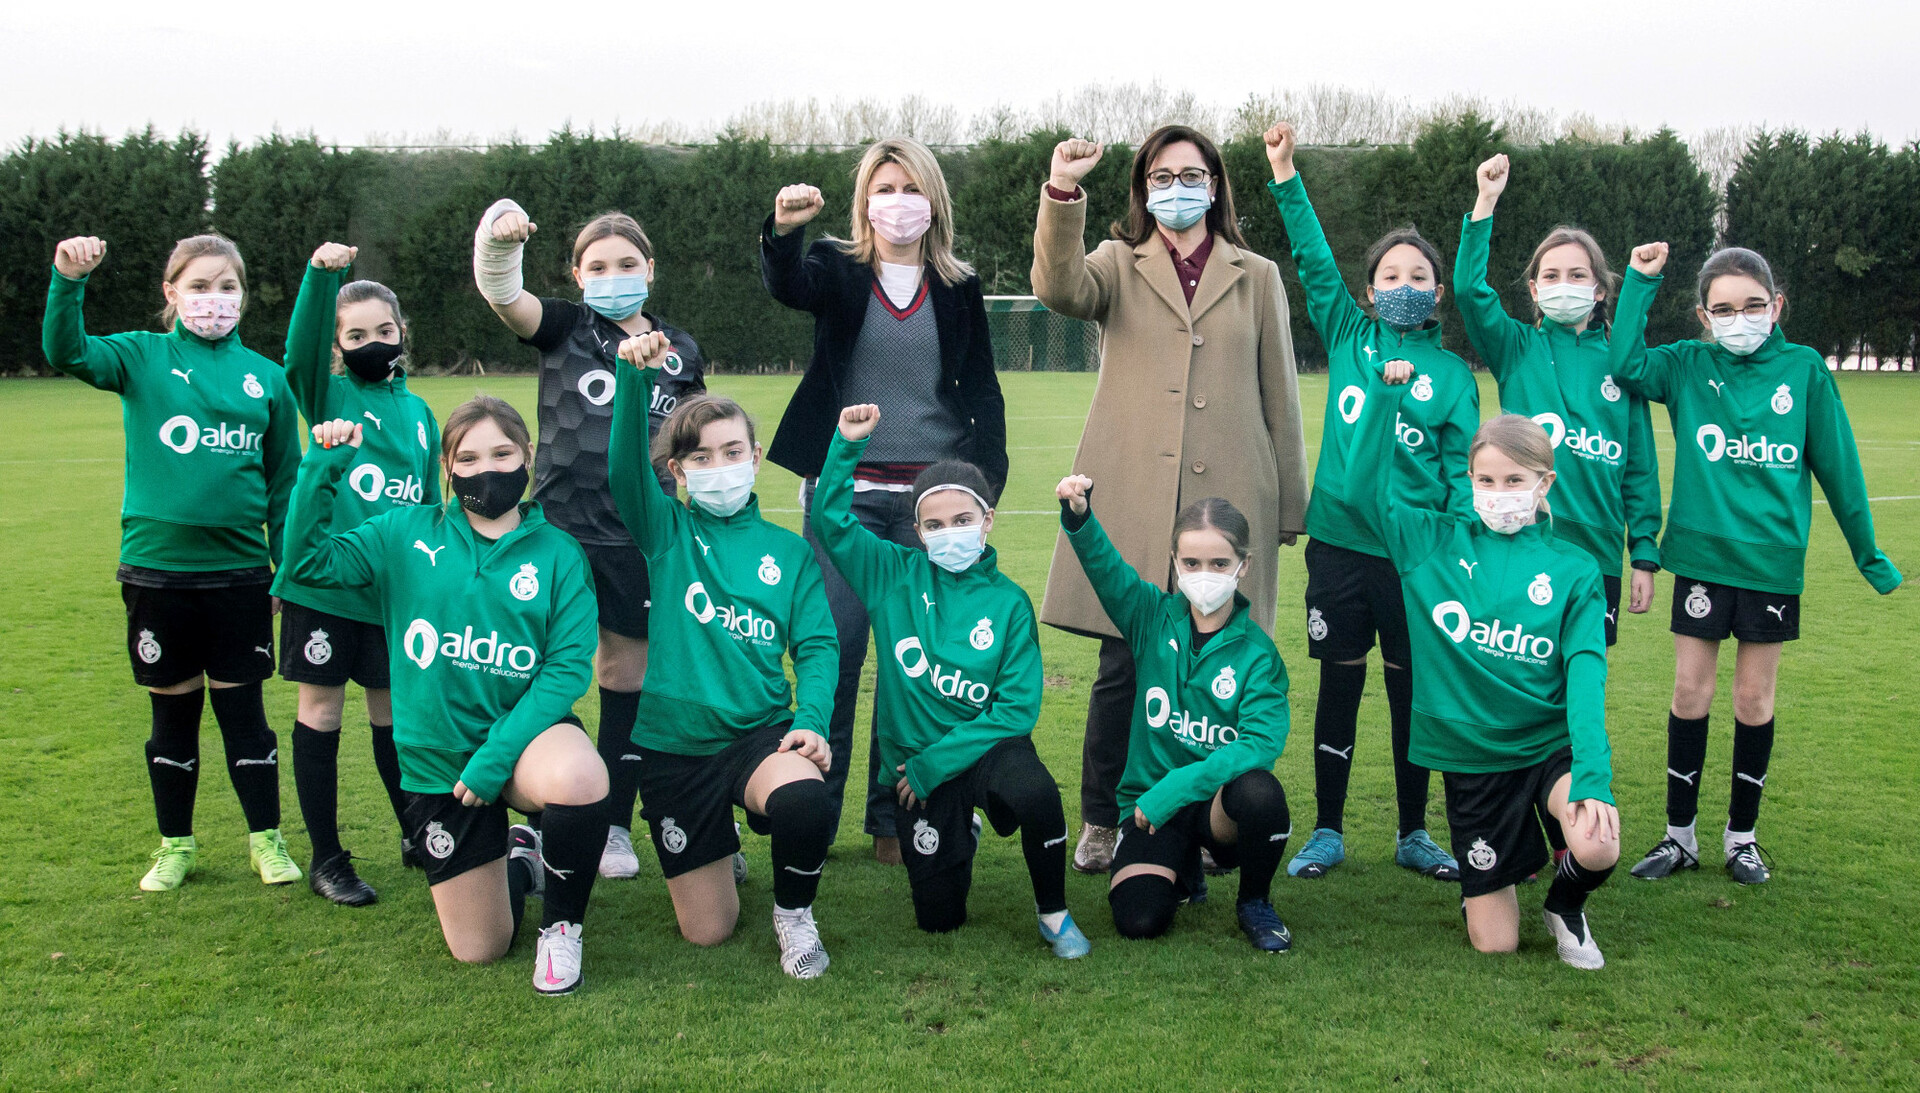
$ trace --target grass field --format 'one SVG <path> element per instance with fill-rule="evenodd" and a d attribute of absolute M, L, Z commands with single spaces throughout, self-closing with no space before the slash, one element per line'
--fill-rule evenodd
<path fill-rule="evenodd" d="M 1117 939 L 1104 904 L 1105 879 L 1070 875 L 1069 902 L 1096 948 L 1078 963 L 1054 961 L 1038 941 L 1017 842 L 986 840 L 967 927 L 939 938 L 914 930 L 903 873 L 872 863 L 852 806 L 816 905 L 834 967 L 823 981 L 792 982 L 777 967 L 765 840 L 751 837 L 740 934 L 714 951 L 682 943 L 650 853 L 638 880 L 599 884 L 587 930 L 585 991 L 569 999 L 538 999 L 529 987 L 531 929 L 499 966 L 460 967 L 445 952 L 421 875 L 399 868 L 394 826 L 371 763 L 358 693 L 349 697 L 341 808 L 344 839 L 382 900 L 364 911 L 333 907 L 299 885 L 267 890 L 247 869 L 243 821 L 218 765 L 201 782 L 199 871 L 181 892 L 144 896 L 134 887 L 157 840 L 141 755 L 149 704 L 129 678 L 114 569 L 123 444 L 116 400 L 67 380 L 0 383 L 0 531 L 11 562 L 0 626 L 0 736 L 7 762 L 0 811 L 9 844 L 0 865 L 0 1086 L 9 1089 L 985 1089 L 1218 1090 L 1318 1086 L 1445 1088 L 1920 1087 L 1920 870 L 1915 863 L 1918 597 L 1907 589 L 1882 600 L 1857 576 L 1826 510 L 1816 506 L 1803 640 L 1788 649 L 1780 679 L 1779 737 L 1759 833 L 1778 863 L 1770 886 L 1741 890 L 1711 866 L 1655 886 L 1627 879 L 1624 867 L 1658 838 L 1663 822 L 1664 721 L 1671 680 L 1667 576 L 1649 616 L 1624 616 L 1612 668 L 1610 720 L 1627 863 L 1589 908 L 1609 967 L 1583 974 L 1559 964 L 1536 916 L 1543 886 L 1523 890 L 1522 952 L 1489 959 L 1466 947 L 1455 892 L 1392 866 L 1393 800 L 1379 675 L 1369 682 L 1348 817 L 1349 862 L 1324 881 L 1277 881 L 1275 902 L 1297 937 L 1290 957 L 1258 958 L 1234 930 L 1230 897 L 1184 911 L 1168 938 L 1137 944 Z M 1014 473 L 994 536 L 1004 567 L 1038 599 L 1055 527 L 1052 485 L 1068 466 L 1094 382 L 1086 374 L 1006 376 Z M 1912 575 L 1920 568 L 1920 388 L 1910 377 L 1846 375 L 1839 380 L 1860 439 L 1882 547 Z M 1283 554 L 1279 648 L 1294 672 L 1294 734 L 1278 769 L 1302 837 L 1312 824 L 1311 726 L 1316 680 L 1299 623 L 1304 572 L 1297 550 Z M 1046 630 L 1047 701 L 1035 738 L 1076 813 L 1079 747 L 1094 643 Z M 1715 842 L 1725 809 L 1731 732 L 1729 655 L 1717 703 L 1701 821 L 1703 843 Z M 530 377 L 417 383 L 440 416 L 479 387 L 532 410 Z M 772 429 L 792 379 L 722 379 Z M 795 480 L 770 464 L 760 481 L 763 512 L 796 524 Z M 295 688 L 269 683 L 268 712 L 287 755 Z M 308 853 L 288 772 L 281 777 L 286 832 L 301 863 Z M 1302 388 L 1316 432 L 1325 378 L 1307 376 Z M 1432 821 L 1445 843 L 1436 778 Z"/>

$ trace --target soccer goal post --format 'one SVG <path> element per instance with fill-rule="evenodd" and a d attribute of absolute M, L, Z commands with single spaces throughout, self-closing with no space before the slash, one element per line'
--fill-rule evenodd
<path fill-rule="evenodd" d="M 1035 296 L 988 296 L 984 298 L 997 371 L 1097 372 L 1099 364 L 1099 333 L 1094 324 L 1060 315 L 1045 308 Z"/>

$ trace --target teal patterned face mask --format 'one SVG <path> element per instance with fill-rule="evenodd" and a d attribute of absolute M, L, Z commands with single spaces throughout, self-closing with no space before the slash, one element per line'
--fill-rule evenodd
<path fill-rule="evenodd" d="M 1423 290 L 1410 285 L 1402 285 L 1386 290 L 1375 290 L 1373 300 L 1376 313 L 1381 320 L 1397 330 L 1410 331 L 1423 325 L 1431 316 L 1437 306 L 1437 293 L 1433 290 Z"/>

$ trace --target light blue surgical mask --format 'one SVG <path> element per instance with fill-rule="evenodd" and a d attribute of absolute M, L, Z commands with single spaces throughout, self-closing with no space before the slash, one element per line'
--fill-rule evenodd
<path fill-rule="evenodd" d="M 985 529 L 983 523 L 922 532 L 929 558 L 933 563 L 950 572 L 958 574 L 970 568 L 984 552 Z"/>
<path fill-rule="evenodd" d="M 1205 184 L 1190 186 L 1176 182 L 1164 189 L 1150 191 L 1147 202 L 1148 210 L 1162 226 L 1175 231 L 1185 230 L 1200 221 L 1214 202 Z"/>
<path fill-rule="evenodd" d="M 650 288 L 645 274 L 619 274 L 585 279 L 583 283 L 583 302 L 600 314 L 614 321 L 624 320 L 639 311 L 648 297 Z"/>
<path fill-rule="evenodd" d="M 1376 313 L 1381 320 L 1397 330 L 1410 331 L 1423 325 L 1431 316 L 1437 306 L 1437 293 L 1431 289 L 1423 290 L 1410 285 L 1402 285 L 1386 290 L 1375 290 L 1373 300 Z"/>

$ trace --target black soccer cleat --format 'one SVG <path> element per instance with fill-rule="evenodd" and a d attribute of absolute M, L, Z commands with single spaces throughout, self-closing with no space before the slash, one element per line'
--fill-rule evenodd
<path fill-rule="evenodd" d="M 1727 857 L 1725 867 L 1731 879 L 1742 885 L 1765 884 L 1770 878 L 1770 870 L 1764 852 L 1756 842 L 1750 841 L 1737 845 Z"/>
<path fill-rule="evenodd" d="M 377 901 L 377 892 L 358 876 L 351 863 L 351 855 L 343 850 L 325 860 L 313 860 L 308 871 L 309 886 L 313 892 L 337 904 L 356 907 L 371 905 Z"/>
<path fill-rule="evenodd" d="M 1663 879 L 1681 869 L 1699 869 L 1698 855 L 1689 851 L 1675 840 L 1669 836 L 1663 838 L 1642 860 L 1631 868 L 1630 875 L 1638 879 L 1649 880 Z"/>
<path fill-rule="evenodd" d="M 1239 926 L 1253 947 L 1263 952 L 1286 953 L 1290 951 L 1292 940 L 1290 931 L 1280 918 L 1268 899 L 1250 899 L 1236 904 L 1236 915 Z"/>

